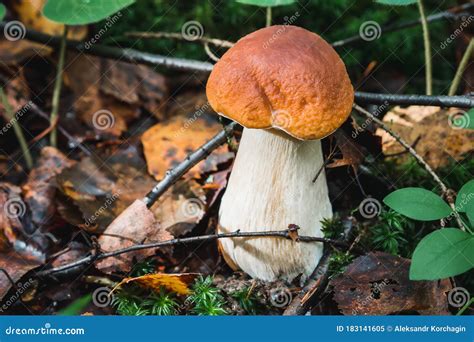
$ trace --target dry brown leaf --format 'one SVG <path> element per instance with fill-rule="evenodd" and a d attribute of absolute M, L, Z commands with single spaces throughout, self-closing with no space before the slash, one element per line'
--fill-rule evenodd
<path fill-rule="evenodd" d="M 25 39 L 15 41 L 5 40 L 0 40 L 0 58 L 2 62 L 6 65 L 18 65 L 24 61 L 28 60 L 33 57 L 38 56 L 46 56 L 50 54 L 52 50 L 48 47 L 43 44 L 36 43 L 29 41 Z"/>
<path fill-rule="evenodd" d="M 174 167 L 184 160 L 189 154 L 197 149 L 203 144 L 209 140 L 223 128 L 214 117 L 206 114 L 192 114 L 190 115 L 182 115 L 174 117 L 162 123 L 156 124 L 145 132 L 142 137 L 142 141 L 144 148 L 144 152 L 148 167 L 148 172 L 158 180 L 162 179 L 166 171 Z M 190 177 L 198 177 L 203 172 L 208 172 L 217 171 L 217 165 L 227 161 L 233 158 L 233 153 L 228 153 L 226 146 L 221 146 L 208 157 L 190 170 L 187 175 Z"/>
<path fill-rule="evenodd" d="M 376 252 L 356 258 L 348 267 L 344 274 L 331 282 L 334 289 L 334 298 L 338 304 L 339 309 L 346 315 L 385 315 L 409 312 L 416 312 L 426 315 L 433 315 L 448 314 L 448 306 L 446 294 L 451 288 L 449 279 L 438 281 L 410 281 L 408 277 L 411 260 L 380 252 Z"/>
<path fill-rule="evenodd" d="M 355 170 L 363 162 L 364 158 L 363 147 L 359 145 L 352 139 L 347 136 L 342 129 L 338 129 L 334 134 L 337 146 L 342 154 L 342 158 L 334 160 L 326 166 L 329 168 L 332 168 L 344 166 L 352 166 Z"/>
<path fill-rule="evenodd" d="M 69 65 L 64 74 L 65 82 L 73 91 L 75 95 L 75 110 L 82 121 L 95 130 L 96 134 L 103 136 L 118 137 L 127 129 L 128 123 L 137 118 L 140 114 L 141 107 L 159 117 L 162 117 L 161 109 L 167 97 L 167 89 L 164 77 L 148 67 L 120 62 L 90 56 L 69 54 Z"/>
<path fill-rule="evenodd" d="M 47 0 L 15 0 L 12 2 L 14 11 L 16 12 L 20 21 L 27 27 L 46 34 L 59 36 L 63 34 L 64 29 L 64 25 L 50 20 L 43 15 L 42 10 Z M 69 26 L 68 35 L 69 39 L 81 40 L 87 36 L 87 25 L 80 26 L 76 25 L 77 26 Z"/>
<path fill-rule="evenodd" d="M 56 176 L 62 172 L 65 168 L 73 166 L 75 162 L 69 159 L 62 153 L 54 147 L 46 147 L 41 150 L 41 154 L 36 167 L 32 169 L 28 177 L 27 183 L 23 187 L 25 201 L 31 211 L 33 222 L 38 225 L 44 225 L 52 218 L 55 212 L 55 205 L 54 201 L 56 192 Z"/>
<path fill-rule="evenodd" d="M 190 232 L 202 218 L 207 210 L 206 197 L 204 191 L 198 183 L 194 180 L 181 180 L 176 183 L 153 205 L 151 209 L 154 214 L 156 219 L 164 229 L 171 232 L 175 236 L 181 236 Z"/>
<path fill-rule="evenodd" d="M 419 155 L 426 160 L 429 165 L 435 168 L 445 166 L 452 160 L 458 161 L 463 159 L 463 156 L 469 152 L 474 150 L 474 131 L 466 129 L 458 129 L 452 128 L 449 124 L 449 118 L 461 110 L 455 108 L 441 109 L 438 107 L 416 106 L 411 106 L 406 108 L 396 107 L 385 115 L 383 120 L 387 125 L 401 136 L 406 142 L 414 147 Z M 376 133 L 382 138 L 382 147 L 384 154 L 389 155 L 395 154 L 397 159 L 401 162 L 405 162 L 408 157 L 406 154 L 396 155 L 406 151 L 394 138 L 382 129 L 378 129 Z"/>
<path fill-rule="evenodd" d="M 13 285 L 10 280 L 16 283 L 29 271 L 41 265 L 42 263 L 38 261 L 26 259 L 13 251 L 0 254 L 0 268 L 7 272 L 10 278 L 3 272 L 0 272 L 0 300 L 15 302 L 18 298 L 35 284 L 32 278 L 29 279 L 23 283 L 17 283 L 15 293 L 13 293 L 11 298 L 4 298 Z"/>
<path fill-rule="evenodd" d="M 102 252 L 109 252 L 114 251 L 142 243 L 163 241 L 171 239 L 174 237 L 165 230 L 156 222 L 153 214 L 146 206 L 142 200 L 137 200 L 131 205 L 110 224 L 99 239 L 99 242 Z M 137 251 L 123 254 L 101 260 L 96 265 L 98 269 L 106 273 L 111 273 L 119 271 L 127 272 L 132 268 L 134 260 L 140 261 L 150 255 L 154 254 L 154 249 L 144 249 Z"/>
<path fill-rule="evenodd" d="M 187 295 L 191 292 L 188 286 L 194 281 L 199 274 L 195 273 L 172 274 L 158 273 L 153 274 L 148 274 L 143 276 L 131 278 L 126 278 L 122 280 L 118 286 L 132 282 L 135 282 L 146 288 L 159 292 L 162 287 L 166 288 L 167 290 L 175 293 L 181 295 Z"/>

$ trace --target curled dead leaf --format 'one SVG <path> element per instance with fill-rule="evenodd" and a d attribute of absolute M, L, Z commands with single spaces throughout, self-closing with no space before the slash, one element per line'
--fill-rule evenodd
<path fill-rule="evenodd" d="M 166 288 L 167 290 L 175 293 L 181 295 L 187 295 L 191 293 L 189 286 L 196 278 L 200 274 L 194 273 L 171 274 L 159 273 L 155 273 L 153 274 L 148 274 L 143 276 L 123 279 L 117 286 L 119 286 L 133 282 L 137 283 L 146 288 L 159 292 L 162 287 Z"/>

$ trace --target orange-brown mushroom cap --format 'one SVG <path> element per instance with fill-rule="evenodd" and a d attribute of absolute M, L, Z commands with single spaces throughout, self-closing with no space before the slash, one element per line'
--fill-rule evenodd
<path fill-rule="evenodd" d="M 248 128 L 278 128 L 299 139 L 305 140 L 320 139 L 334 132 L 349 117 L 354 97 L 354 91 L 344 64 L 332 47 L 318 35 L 302 28 L 289 26 L 273 26 L 258 30 L 242 38 L 224 54 L 214 67 L 208 80 L 206 92 L 210 104 L 215 111 L 235 121 Z"/>

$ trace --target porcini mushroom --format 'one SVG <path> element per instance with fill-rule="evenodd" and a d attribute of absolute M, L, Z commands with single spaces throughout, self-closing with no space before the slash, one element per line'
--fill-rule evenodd
<path fill-rule="evenodd" d="M 302 28 L 291 26 L 271 26 L 252 33 L 242 38 L 224 54 L 214 67 L 208 81 L 206 90 L 209 103 L 216 112 L 241 124 L 244 128 L 238 151 L 219 212 L 219 232 L 259 232 L 286 229 L 290 223 L 300 227 L 299 235 L 322 236 L 320 220 L 333 216 L 324 170 L 313 183 L 316 173 L 323 167 L 323 158 L 320 140 L 335 131 L 349 116 L 353 102 L 354 92 L 344 64 L 332 47 L 319 36 Z M 300 243 L 278 238 L 256 238 L 236 238 L 220 240 L 220 246 L 226 261 L 234 268 L 239 268 L 251 276 L 267 281 L 282 279 L 290 281 L 299 275 L 309 276 L 322 256 L 322 245 L 318 243 Z"/>

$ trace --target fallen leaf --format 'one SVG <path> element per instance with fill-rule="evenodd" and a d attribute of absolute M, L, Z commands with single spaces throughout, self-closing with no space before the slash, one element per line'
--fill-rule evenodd
<path fill-rule="evenodd" d="M 123 279 L 118 286 L 132 282 L 137 283 L 146 288 L 159 292 L 162 287 L 166 288 L 169 291 L 176 293 L 180 295 L 187 295 L 191 293 L 191 292 L 188 286 L 196 279 L 199 274 L 195 273 L 172 274 L 158 273 L 153 274 L 148 274 L 143 276 Z"/>
<path fill-rule="evenodd" d="M 348 267 L 343 275 L 333 280 L 331 284 L 334 288 L 334 298 L 344 315 L 383 315 L 407 313 L 415 311 L 424 315 L 444 315 L 449 314 L 446 293 L 452 288 L 449 279 L 438 281 L 409 281 L 409 274 L 410 260 L 380 252 L 375 252 L 356 258 Z"/>
<path fill-rule="evenodd" d="M 356 143 L 354 139 L 349 138 L 345 132 L 341 128 L 334 133 L 337 146 L 342 154 L 342 158 L 333 160 L 332 162 L 327 165 L 328 168 L 332 168 L 344 166 L 350 166 L 356 169 L 363 161 L 365 157 L 364 148 L 360 145 Z"/>
<path fill-rule="evenodd" d="M 53 216 L 56 210 L 54 200 L 57 187 L 56 184 L 56 176 L 61 173 L 64 169 L 72 166 L 75 162 L 69 159 L 62 153 L 54 147 L 46 147 L 41 150 L 41 154 L 36 167 L 30 171 L 27 182 L 23 187 L 25 201 L 32 213 L 32 221 L 39 226 L 46 224 Z"/>
<path fill-rule="evenodd" d="M 203 144 L 209 140 L 222 129 L 222 125 L 213 117 L 203 112 L 197 112 L 193 114 L 182 115 L 174 117 L 164 122 L 156 124 L 145 132 L 142 137 L 143 146 L 148 168 L 148 172 L 158 180 L 162 179 L 168 169 L 173 168 L 181 162 L 191 153 L 197 149 Z M 221 146 L 212 153 L 206 160 L 199 163 L 188 172 L 187 177 L 194 177 L 199 178 L 201 173 L 216 171 L 218 165 L 233 158 L 233 153 L 229 153 L 226 146 Z"/>
<path fill-rule="evenodd" d="M 455 108 L 441 109 L 439 107 L 417 106 L 411 106 L 406 108 L 396 107 L 386 114 L 383 120 L 392 129 L 396 132 L 409 144 L 415 147 L 418 154 L 432 167 L 437 168 L 447 165 L 452 160 L 458 161 L 463 159 L 464 155 L 473 150 L 474 150 L 474 131 L 472 130 L 455 128 L 451 127 L 449 119 L 461 111 Z M 382 138 L 382 148 L 385 155 L 396 155 L 397 160 L 402 163 L 408 158 L 408 154 L 399 154 L 406 150 L 390 135 L 382 129 L 377 129 L 376 134 Z"/>
<path fill-rule="evenodd" d="M 143 66 L 114 61 L 92 56 L 68 54 L 69 65 L 64 74 L 64 83 L 71 88 L 75 96 L 74 107 L 79 118 L 99 135 L 106 137 L 118 137 L 127 130 L 128 124 L 139 116 L 142 108 L 160 118 L 164 117 L 161 108 L 165 102 L 168 91 L 164 77 L 150 68 Z"/>
<path fill-rule="evenodd" d="M 0 254 L 0 268 L 4 272 L 0 271 L 0 299 L 5 303 L 10 303 L 10 306 L 20 298 L 23 293 L 33 286 L 34 280 L 31 278 L 21 284 L 17 283 L 26 273 L 42 264 L 41 262 L 33 260 L 26 259 L 13 251 Z M 13 285 L 11 281 L 16 283 L 14 292 L 10 298 L 3 298 L 9 292 Z M 3 307 L 0 311 L 3 312 Z M 4 273 L 8 273 L 8 276 Z"/>
<path fill-rule="evenodd" d="M 17 0 L 12 2 L 14 11 L 16 12 L 20 21 L 27 27 L 46 34 L 59 36 L 63 34 L 64 28 L 64 24 L 52 21 L 47 18 L 43 15 L 42 10 L 47 0 Z M 69 26 L 68 35 L 68 39 L 81 40 L 86 37 L 88 29 L 86 25 L 81 26 L 77 25 L 75 26 Z"/>
<path fill-rule="evenodd" d="M 150 242 L 157 242 L 171 239 L 174 237 L 164 229 L 156 222 L 153 214 L 146 206 L 142 200 L 137 200 L 121 213 L 107 228 L 99 239 L 100 248 L 104 252 L 111 252 L 138 244 Z M 132 268 L 134 260 L 139 261 L 155 253 L 155 249 L 143 249 L 134 252 L 126 253 L 100 260 L 96 265 L 98 269 L 106 273 L 110 273 L 120 271 L 127 272 Z"/>

